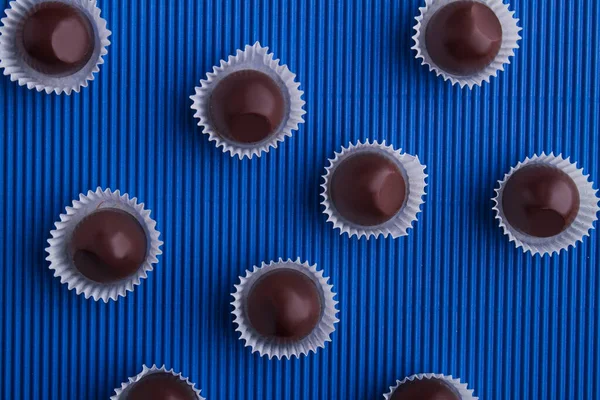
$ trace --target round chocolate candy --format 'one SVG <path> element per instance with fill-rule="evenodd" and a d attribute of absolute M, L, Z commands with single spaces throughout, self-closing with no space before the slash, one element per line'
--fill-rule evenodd
<path fill-rule="evenodd" d="M 579 192 L 575 183 L 564 171 L 552 166 L 539 164 L 526 166 L 516 171 L 508 180 L 502 194 L 502 204 L 506 220 L 514 228 L 528 235 L 543 238 L 555 236 L 565 230 L 574 220 L 578 213 L 580 201 Z"/>
<path fill-rule="evenodd" d="M 285 108 L 285 101 L 281 90 L 275 81 L 264 73 L 254 70 L 242 70 L 231 74 L 222 79 L 215 88 L 210 99 L 210 110 L 216 130 L 223 136 L 235 142 L 248 144 L 260 142 L 273 134 L 279 127 L 283 120 Z"/>
<path fill-rule="evenodd" d="M 461 400 L 455 389 L 442 379 L 431 378 L 429 379 L 415 379 L 411 381 L 407 381 L 403 384 L 399 385 L 392 395 L 390 400 Z"/>
<path fill-rule="evenodd" d="M 322 311 L 321 297 L 315 283 L 307 276 L 301 272 L 286 268 L 267 273 L 254 284 L 249 293 L 247 301 L 247 314 L 251 327 L 261 335 L 267 337 L 274 337 L 293 340 L 299 340 L 309 335 L 317 325 L 320 320 Z"/>
<path fill-rule="evenodd" d="M 31 61 L 31 66 L 43 73 L 61 75 L 71 74 L 82 68 L 90 59 L 94 51 L 93 29 L 89 20 L 82 12 L 71 6 L 61 2 L 46 2 L 33 13 L 25 18 L 23 24 L 23 42 L 24 48 Z"/>
<path fill-rule="evenodd" d="M 139 381 L 133 384 L 126 397 L 127 400 L 197 400 L 197 397 L 193 390 L 186 382 L 170 373 L 154 373 L 146 376 Z"/>
<path fill-rule="evenodd" d="M 427 26 L 425 39 L 427 51 L 432 60 L 438 67 L 451 74 L 462 76 L 472 75 L 485 69 L 496 57 L 502 44 L 502 26 L 496 14 L 486 5 L 476 1 L 456 1 L 444 6 L 433 15 Z"/>
<path fill-rule="evenodd" d="M 145 260 L 147 249 L 147 239 L 144 229 L 134 216 L 124 211 L 117 209 L 102 209 L 92 213 L 84 218 L 75 228 L 71 238 L 69 249 L 74 265 L 83 275 L 92 280 L 100 283 L 116 281 L 132 275 L 136 272 Z"/>
<path fill-rule="evenodd" d="M 405 202 L 407 189 L 404 177 L 398 166 L 394 162 L 382 155 L 372 152 L 364 152 L 352 156 L 343 161 L 335 170 L 331 179 L 330 187 L 332 203 L 339 214 L 350 222 L 363 226 L 373 226 L 381 224 L 391 219 L 401 209 Z"/>

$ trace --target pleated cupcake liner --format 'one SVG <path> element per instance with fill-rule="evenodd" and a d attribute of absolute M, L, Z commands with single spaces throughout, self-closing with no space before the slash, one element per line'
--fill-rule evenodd
<path fill-rule="evenodd" d="M 505 175 L 503 180 L 499 182 L 499 188 L 495 189 L 496 195 L 492 200 L 496 203 L 493 208 L 500 226 L 508 237 L 510 242 L 514 242 L 517 248 L 522 248 L 523 252 L 530 252 L 532 256 L 538 254 L 542 256 L 547 254 L 551 255 L 560 253 L 561 249 L 567 250 L 571 246 L 575 247 L 577 243 L 583 241 L 584 236 L 589 236 L 589 231 L 594 229 L 594 223 L 597 219 L 597 214 L 599 210 L 597 192 L 593 187 L 593 183 L 589 181 L 589 175 L 584 175 L 583 169 L 578 169 L 576 164 L 570 162 L 569 158 L 564 159 L 560 153 L 557 157 L 553 153 L 547 154 L 543 153 L 539 155 L 535 155 L 520 162 Z M 522 168 L 530 165 L 544 165 L 556 168 L 567 174 L 573 181 L 578 189 L 580 200 L 579 210 L 573 222 L 563 231 L 557 235 L 546 238 L 535 237 L 522 232 L 511 226 L 505 217 L 502 200 L 505 187 L 512 175 Z"/>
<path fill-rule="evenodd" d="M 155 365 L 148 367 L 143 364 L 143 370 L 136 376 L 128 378 L 128 381 L 121 384 L 121 387 L 115 389 L 115 395 L 111 396 L 110 400 L 126 400 L 129 392 L 136 384 L 144 378 L 152 374 L 163 373 L 172 375 L 174 379 L 178 379 L 190 387 L 190 394 L 195 395 L 197 400 L 205 400 L 201 395 L 201 391 L 195 388 L 195 385 L 187 377 L 183 377 L 181 373 L 175 373 L 173 369 L 167 370 L 164 365 L 159 368 Z"/>
<path fill-rule="evenodd" d="M 415 34 L 413 38 L 415 45 L 411 48 L 417 52 L 416 58 L 422 60 L 422 65 L 427 65 L 430 71 L 435 71 L 436 75 L 450 81 L 452 85 L 457 84 L 462 88 L 466 85 L 470 90 L 475 86 L 480 86 L 485 82 L 489 83 L 491 77 L 497 77 L 498 71 L 504 71 L 504 64 L 510 64 L 510 57 L 514 56 L 514 51 L 519 48 L 518 42 L 521 38 L 519 33 L 522 29 L 517 25 L 519 20 L 514 17 L 514 11 L 510 11 L 508 5 L 504 4 L 502 0 L 472 0 L 488 6 L 497 16 L 502 27 L 502 43 L 499 51 L 494 60 L 484 69 L 477 73 L 465 76 L 449 73 L 435 63 L 430 56 L 427 49 L 425 37 L 429 22 L 436 12 L 451 3 L 463 0 L 425 0 L 425 6 L 420 8 L 420 15 L 416 17 Z"/>
<path fill-rule="evenodd" d="M 104 63 L 103 57 L 108 53 L 107 49 L 110 44 L 108 37 L 112 34 L 107 28 L 106 22 L 101 16 L 101 11 L 97 5 L 96 0 L 16 0 L 10 2 L 10 6 L 6 11 L 6 17 L 1 19 L 2 25 L 0 29 L 0 69 L 4 69 L 4 75 L 10 76 L 11 81 L 15 81 L 21 86 L 25 86 L 29 89 L 34 89 L 39 92 L 44 91 L 48 94 L 55 93 L 59 95 L 63 93 L 69 95 L 73 92 L 79 92 L 82 87 L 87 87 L 89 82 L 94 80 L 94 74 L 99 72 L 99 66 Z M 42 4 L 51 2 L 59 2 L 75 8 L 84 14 L 89 20 L 93 30 L 94 46 L 92 56 L 82 68 L 74 73 L 63 76 L 56 76 L 45 74 L 33 68 L 28 62 L 28 58 L 22 39 L 23 23 L 26 17 L 37 11 Z"/>
<path fill-rule="evenodd" d="M 121 195 L 119 189 L 113 192 L 109 189 L 103 190 L 99 187 L 94 191 L 79 195 L 79 200 L 74 200 L 71 207 L 66 207 L 66 213 L 60 215 L 60 221 L 55 223 L 55 229 L 50 232 L 51 237 L 48 241 L 49 247 L 45 248 L 48 255 L 46 260 L 50 262 L 49 268 L 54 271 L 54 276 L 60 278 L 61 284 L 66 284 L 69 290 L 75 290 L 78 295 L 83 294 L 87 300 L 90 296 L 96 301 L 102 300 L 106 303 L 109 299 L 117 300 L 119 296 L 125 297 L 127 293 L 133 291 L 135 286 L 139 285 L 142 279 L 147 278 L 147 272 L 153 270 L 153 265 L 158 262 L 157 256 L 162 254 L 160 247 L 163 243 L 159 239 L 160 234 L 156 229 L 156 223 L 150 216 L 150 210 L 146 210 L 143 203 L 138 204 L 136 198 L 130 198 L 128 194 Z M 78 224 L 87 216 L 101 209 L 116 209 L 127 212 L 135 218 L 143 228 L 146 234 L 148 246 L 145 260 L 133 275 L 114 282 L 101 283 L 92 280 L 83 275 L 74 264 L 69 249 L 72 235 Z"/>
<path fill-rule="evenodd" d="M 246 347 L 251 347 L 253 353 L 257 352 L 262 356 L 266 356 L 270 359 L 276 357 L 277 359 L 299 357 L 316 351 L 320 348 L 325 348 L 325 343 L 331 341 L 331 335 L 335 330 L 335 324 L 339 322 L 336 316 L 338 312 L 336 307 L 338 302 L 333 298 L 337 295 L 333 292 L 333 286 L 328 283 L 329 278 L 324 277 L 324 271 L 318 271 L 316 265 L 310 265 L 306 262 L 302 263 L 299 257 L 295 262 L 290 259 L 284 261 L 280 258 L 277 262 L 272 261 L 268 264 L 263 262 L 260 268 L 255 266 L 252 271 L 246 270 L 246 276 L 240 276 L 240 284 L 235 285 L 236 292 L 232 294 L 234 300 L 231 304 L 235 307 L 232 313 L 235 317 L 234 322 L 237 326 L 236 331 L 240 333 L 240 339 L 244 341 Z M 253 329 L 246 313 L 246 306 L 245 301 L 255 283 L 263 276 L 279 269 L 291 269 L 302 273 L 312 280 L 320 292 L 322 307 L 322 315 L 320 321 L 312 332 L 303 339 L 297 340 L 272 338 L 264 337 Z"/>
<path fill-rule="evenodd" d="M 209 141 L 214 141 L 217 148 L 222 147 L 223 152 L 228 153 L 233 157 L 244 158 L 260 157 L 264 153 L 269 152 L 270 148 L 277 148 L 279 143 L 284 141 L 286 137 L 291 137 L 299 128 L 299 124 L 304 122 L 303 116 L 305 112 L 303 107 L 306 103 L 302 99 L 303 92 L 299 89 L 300 83 L 295 81 L 296 75 L 290 71 L 287 65 L 279 65 L 279 60 L 274 58 L 273 54 L 268 52 L 268 47 L 262 47 L 258 41 L 253 46 L 246 45 L 244 50 L 237 50 L 235 55 L 230 55 L 227 61 L 221 60 L 219 66 L 215 66 L 212 73 L 208 73 L 206 79 L 200 81 L 200 86 L 195 88 L 195 94 L 190 97 L 193 102 L 191 107 L 195 112 L 194 117 L 198 119 L 198 124 L 209 137 Z M 266 74 L 278 85 L 285 99 L 287 110 L 280 125 L 274 133 L 260 142 L 247 144 L 234 141 L 221 134 L 214 125 L 210 110 L 210 101 L 212 93 L 220 81 L 231 74 L 243 70 L 254 70 Z"/>
<path fill-rule="evenodd" d="M 330 165 L 326 168 L 326 173 L 322 178 L 324 182 L 321 186 L 323 199 L 321 203 L 325 208 L 323 213 L 327 215 L 327 221 L 333 223 L 334 229 L 339 229 L 341 234 L 347 233 L 351 237 L 355 236 L 359 238 L 364 237 L 368 239 L 379 236 L 396 238 L 408 235 L 408 230 L 418 220 L 417 216 L 421 211 L 420 207 L 424 202 L 423 197 L 425 193 L 427 175 L 425 171 L 426 166 L 419 161 L 418 157 L 406 154 L 400 150 L 396 150 L 391 146 L 387 146 L 385 142 L 380 143 L 376 141 L 370 142 L 368 140 L 364 143 L 350 144 L 348 148 L 342 147 L 341 153 L 336 152 L 334 158 L 328 160 Z M 395 216 L 380 225 L 372 226 L 364 226 L 353 223 L 340 215 L 331 199 L 330 190 L 330 182 L 337 167 L 349 157 L 361 152 L 367 152 L 379 154 L 392 161 L 398 166 L 406 182 L 407 190 L 407 195 L 405 203 Z"/>
<path fill-rule="evenodd" d="M 468 384 L 460 382 L 460 379 L 456 379 L 451 376 L 441 374 L 427 373 L 416 374 L 397 381 L 395 386 L 390 387 L 390 391 L 384 395 L 385 400 L 390 400 L 394 393 L 399 387 L 408 382 L 412 382 L 416 380 L 428 380 L 435 379 L 443 381 L 455 390 L 461 400 L 478 400 L 478 398 L 473 395 L 473 390 L 468 388 Z"/>

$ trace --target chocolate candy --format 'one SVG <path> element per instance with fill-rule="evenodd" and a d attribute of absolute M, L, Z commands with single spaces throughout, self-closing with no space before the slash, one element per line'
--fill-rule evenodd
<path fill-rule="evenodd" d="M 247 300 L 247 314 L 251 327 L 263 336 L 294 340 L 299 340 L 309 335 L 317 325 L 321 318 L 322 308 L 321 297 L 315 283 L 307 276 L 301 272 L 292 269 L 282 268 L 266 274 L 257 281 L 250 290 Z"/>
<path fill-rule="evenodd" d="M 32 14 L 26 17 L 23 23 L 23 43 L 25 51 L 30 58 L 31 66 L 43 73 L 61 75 L 71 74 L 82 68 L 90 59 L 94 51 L 93 29 L 89 20 L 84 14 L 73 7 L 59 2 L 47 2 Z"/>
<path fill-rule="evenodd" d="M 394 162 L 382 155 L 372 152 L 364 152 L 348 157 L 335 170 L 331 179 L 330 188 L 332 203 L 339 214 L 350 222 L 363 226 L 372 226 L 381 224 L 391 219 L 403 206 L 407 195 L 407 186 L 403 175 L 399 168 Z"/>
<path fill-rule="evenodd" d="M 184 381 L 177 377 L 167 373 L 154 373 L 144 377 L 139 381 L 133 384 L 126 397 L 127 400 L 197 400 L 197 397 L 192 388 Z"/>
<path fill-rule="evenodd" d="M 506 220 L 512 227 L 528 235 L 544 238 L 554 236 L 565 230 L 573 221 L 578 214 L 580 201 L 579 192 L 574 182 L 566 173 L 555 167 L 541 164 L 522 167 L 511 176 L 506 183 L 502 197 L 502 205 Z"/>
<path fill-rule="evenodd" d="M 502 26 L 497 16 L 487 5 L 473 1 L 456 1 L 444 6 L 436 12 L 430 20 L 427 26 L 425 41 L 426 49 L 433 62 L 440 68 L 449 73 L 461 76 L 465 76 L 477 73 L 484 69 L 492 62 L 499 52 L 502 42 Z"/>
<path fill-rule="evenodd" d="M 434 378 L 430 379 L 415 379 L 412 381 L 408 381 L 400 385 L 394 392 L 391 397 L 391 400 L 461 400 L 455 389 L 443 380 Z"/>
<path fill-rule="evenodd" d="M 222 79 L 215 88 L 210 99 L 210 112 L 216 129 L 220 135 L 235 142 L 251 144 L 259 142 L 267 138 L 277 130 L 282 122 L 285 110 L 285 101 L 280 88 L 272 78 L 261 72 L 253 70 L 242 70 L 231 74 Z"/>
<path fill-rule="evenodd" d="M 147 238 L 144 230 L 135 217 L 124 211 L 116 209 L 102 209 L 92 213 L 84 218 L 75 228 L 71 238 L 69 249 L 74 265 L 83 275 L 92 280 L 101 283 L 115 281 L 130 276 L 137 271 L 145 259 L 147 250 Z"/>

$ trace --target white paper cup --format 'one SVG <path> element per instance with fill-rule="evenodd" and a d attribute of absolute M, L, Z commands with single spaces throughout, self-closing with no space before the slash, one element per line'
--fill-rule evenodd
<path fill-rule="evenodd" d="M 122 383 L 121 387 L 115 389 L 115 395 L 111 396 L 110 400 L 126 400 L 129 392 L 136 384 L 144 378 L 150 375 L 160 373 L 173 375 L 173 379 L 178 380 L 187 385 L 191 396 L 195 396 L 196 400 L 205 400 L 201 395 L 201 391 L 195 388 L 195 385 L 189 381 L 189 379 L 182 376 L 181 373 L 175 373 L 173 369 L 167 370 L 164 365 L 159 368 L 155 365 L 149 368 L 143 364 L 143 370 L 136 376 L 128 378 L 127 382 Z"/>
<path fill-rule="evenodd" d="M 470 0 L 487 5 L 497 16 L 502 27 L 502 43 L 499 51 L 494 60 L 484 69 L 474 74 L 466 76 L 453 74 L 446 71 L 435 63 L 430 56 L 427 50 L 425 36 L 429 22 L 436 12 L 451 3 L 463 0 L 425 0 L 425 7 L 420 7 L 420 15 L 416 17 L 417 23 L 414 28 L 415 32 L 413 39 L 415 43 L 412 49 L 417 51 L 416 59 L 422 59 L 422 65 L 427 65 L 430 71 L 435 71 L 437 76 L 442 76 L 443 80 L 448 80 L 453 84 L 459 84 L 462 89 L 466 85 L 470 90 L 474 86 L 481 86 L 483 82 L 489 82 L 491 76 L 496 77 L 498 71 L 504 71 L 504 65 L 510 63 L 510 57 L 514 56 L 514 50 L 519 48 L 518 42 L 521 38 L 519 32 L 523 29 L 517 26 L 519 20 L 514 17 L 514 11 L 510 11 L 508 5 L 504 4 L 502 0 Z"/>
<path fill-rule="evenodd" d="M 426 374 L 418 374 L 407 377 L 400 381 L 397 381 L 395 386 L 390 387 L 390 392 L 384 394 L 385 400 L 390 400 L 395 391 L 402 385 L 417 380 L 430 380 L 432 379 L 444 381 L 449 387 L 453 388 L 461 400 L 478 400 L 478 397 L 473 396 L 473 390 L 468 388 L 467 384 L 463 383 L 458 379 L 456 379 L 451 376 L 441 375 L 443 374 L 424 373 Z"/>
<path fill-rule="evenodd" d="M 44 91 L 48 94 L 53 92 L 57 94 L 65 93 L 69 95 L 73 92 L 79 92 L 82 87 L 87 87 L 89 81 L 94 80 L 94 74 L 99 71 L 99 65 L 104 64 L 103 56 L 107 54 L 107 48 L 110 44 L 108 38 L 111 33 L 106 26 L 106 22 L 100 15 L 100 11 L 95 0 L 18 0 L 10 2 L 10 7 L 6 11 L 6 17 L 2 19 L 2 27 L 0 27 L 0 69 L 4 68 L 4 75 L 9 75 L 12 81 L 17 81 L 19 85 L 39 91 Z M 87 17 L 93 30 L 94 46 L 92 56 L 82 68 L 71 74 L 58 76 L 45 74 L 31 67 L 22 40 L 23 22 L 25 18 L 39 9 L 43 3 L 58 2 L 74 7 Z"/>
<path fill-rule="evenodd" d="M 327 216 L 327 221 L 333 223 L 334 229 L 339 229 L 341 234 L 347 233 L 351 237 L 355 235 L 359 238 L 364 236 L 368 238 L 382 236 L 396 238 L 408 235 L 408 230 L 417 219 L 420 207 L 424 202 L 423 198 L 425 194 L 426 182 L 425 166 L 421 164 L 417 156 L 407 155 L 400 150 L 396 150 L 391 146 L 387 146 L 385 141 L 381 143 L 367 141 L 363 143 L 352 144 L 347 148 L 342 148 L 341 152 L 335 154 L 334 158 L 329 160 L 329 165 L 326 169 L 326 173 L 323 177 L 324 182 L 321 186 L 323 190 L 321 195 L 323 199 L 321 204 L 325 207 L 324 212 Z M 331 199 L 330 190 L 330 182 L 337 167 L 347 158 L 362 152 L 376 153 L 394 162 L 401 172 L 406 183 L 407 193 L 405 204 L 391 219 L 379 225 L 373 226 L 364 226 L 356 224 L 340 215 Z"/>
<path fill-rule="evenodd" d="M 109 189 L 103 190 L 97 187 L 96 191 L 88 191 L 87 195 L 79 194 L 79 200 L 73 201 L 72 207 L 66 207 L 66 213 L 60 215 L 60 221 L 55 223 L 56 229 L 51 231 L 51 237 L 48 241 L 49 247 L 45 248 L 48 254 L 47 259 L 50 263 L 49 269 L 54 270 L 54 276 L 60 278 L 61 283 L 67 284 L 69 290 L 75 290 L 77 294 L 84 294 L 86 299 L 92 297 L 95 301 L 102 300 L 107 303 L 109 299 L 117 300 L 119 296 L 125 296 L 128 292 L 133 291 L 135 286 L 140 284 L 141 279 L 147 278 L 147 272 L 153 270 L 153 264 L 158 263 L 157 256 L 161 254 L 160 247 L 162 243 L 159 239 L 159 232 L 155 229 L 156 223 L 150 216 L 150 210 L 145 210 L 143 203 L 138 204 L 136 198 L 130 198 L 128 194 L 121 195 L 118 189 L 115 193 Z M 83 275 L 74 264 L 69 249 L 72 235 L 78 224 L 87 216 L 100 209 L 116 209 L 127 212 L 135 218 L 143 228 L 147 238 L 147 245 L 146 258 L 133 275 L 113 282 L 101 283 L 92 280 Z"/>
<path fill-rule="evenodd" d="M 565 159 L 560 155 L 548 154 L 543 153 L 539 155 L 535 155 L 520 162 L 505 175 L 503 180 L 499 182 L 499 188 L 495 189 L 496 195 L 492 200 L 496 203 L 493 208 L 500 226 L 511 242 L 514 242 L 517 248 L 521 248 L 525 252 L 529 251 L 533 255 L 537 254 L 541 255 L 559 253 L 563 249 L 567 250 L 571 246 L 575 247 L 578 241 L 582 241 L 583 237 L 589 236 L 589 231 L 594 228 L 594 223 L 597 219 L 597 214 L 599 210 L 597 193 L 589 179 L 589 175 L 584 175 L 583 169 L 577 169 L 577 165 L 570 162 L 569 158 Z M 574 220 L 567 228 L 557 235 L 550 237 L 543 238 L 532 236 L 522 232 L 510 225 L 505 216 L 502 199 L 506 184 L 513 174 L 522 168 L 530 165 L 544 165 L 561 170 L 572 179 L 579 193 L 580 201 L 579 210 Z"/>
<path fill-rule="evenodd" d="M 240 333 L 240 339 L 244 341 L 246 346 L 252 348 L 252 353 L 257 352 L 262 356 L 275 357 L 279 359 L 284 358 L 300 357 L 300 355 L 307 355 L 311 352 L 316 352 L 318 348 L 325 348 L 325 343 L 331 341 L 330 335 L 335 331 L 335 324 L 339 322 L 336 316 L 338 312 L 336 306 L 338 302 L 333 298 L 337 295 L 333 292 L 333 286 L 328 283 L 329 278 L 325 278 L 322 271 L 317 271 L 316 266 L 301 262 L 299 258 L 295 261 L 290 260 L 284 261 L 280 258 L 277 262 L 273 261 L 268 264 L 263 263 L 260 268 L 254 267 L 252 271 L 247 270 L 245 277 L 240 277 L 240 284 L 235 286 L 236 292 L 232 294 L 234 300 L 231 304 L 235 307 L 232 313 L 235 317 L 234 322 L 237 326 L 236 331 Z M 321 294 L 322 313 L 321 318 L 314 330 L 306 337 L 299 340 L 268 338 L 261 335 L 252 328 L 246 310 L 246 300 L 255 283 L 264 275 L 279 269 L 291 269 L 302 273 L 312 280 Z"/>
<path fill-rule="evenodd" d="M 195 88 L 195 95 L 191 96 L 193 103 L 191 108 L 195 111 L 194 117 L 199 120 L 198 125 L 203 127 L 203 132 L 209 136 L 209 141 L 214 141 L 217 148 L 222 147 L 223 151 L 241 159 L 245 157 L 251 158 L 255 156 L 259 157 L 271 148 L 277 148 L 279 142 L 283 142 L 286 137 L 291 137 L 293 132 L 299 128 L 299 124 L 304 122 L 303 116 L 306 112 L 302 109 L 305 103 L 301 98 L 303 92 L 299 90 L 300 83 L 295 81 L 296 75 L 290 71 L 287 65 L 279 65 L 279 60 L 274 58 L 272 53 L 268 53 L 268 47 L 262 47 L 257 41 L 253 46 L 247 45 L 244 50 L 237 50 L 235 56 L 229 56 L 227 61 L 221 60 L 220 65 L 213 68 L 213 72 L 207 74 L 207 78 L 201 81 L 200 86 Z M 215 126 L 211 115 L 210 104 L 211 95 L 221 80 L 233 73 L 245 70 L 254 70 L 266 74 L 279 86 L 284 98 L 286 111 L 283 120 L 275 132 L 260 142 L 254 143 L 240 143 L 232 140 L 218 131 Z"/>

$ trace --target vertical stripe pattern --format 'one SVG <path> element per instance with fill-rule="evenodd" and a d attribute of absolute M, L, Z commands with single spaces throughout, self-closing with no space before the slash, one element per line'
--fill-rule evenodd
<path fill-rule="evenodd" d="M 108 399 L 115 387 L 141 370 L 141 364 L 165 364 L 191 378 L 209 400 L 246 400 L 380 399 L 395 380 L 420 371 L 453 375 L 469 383 L 481 399 L 600 399 L 600 271 L 600 236 L 595 232 L 575 249 L 553 257 L 532 257 L 514 248 L 498 227 L 491 209 L 495 184 L 517 162 L 540 151 L 560 153 L 579 163 L 597 184 L 600 180 L 600 2 L 596 0 L 510 0 L 523 29 L 519 48 L 509 67 L 490 83 L 471 91 L 450 86 L 418 63 L 411 48 L 414 20 L 422 0 L 220 0 L 134 1 L 98 0 L 112 35 L 106 62 L 89 87 L 71 97 L 39 94 L 0 78 L 0 366 L 0 399 Z M 54 222 L 76 195 L 99 186 L 126 191 L 151 209 L 165 244 L 157 267 L 135 291 L 117 302 L 97 303 L 74 294 L 52 276 L 43 252 Z M 306 123 L 276 150 L 251 161 L 234 159 L 214 148 L 196 125 L 189 97 L 209 69 L 237 49 L 259 40 L 298 75 L 306 102 Z M 233 330 L 230 295 L 239 275 L 262 260 L 299 257 L 317 265 L 330 277 L 338 296 L 341 322 L 326 349 L 301 360 L 273 361 L 250 354 Z M 320 185 L 327 159 L 343 146 L 364 139 L 384 140 L 422 159 L 429 175 L 426 202 L 417 222 L 407 238 L 368 240 L 341 236 L 327 223 L 320 204 Z"/>

